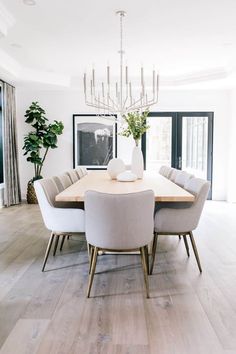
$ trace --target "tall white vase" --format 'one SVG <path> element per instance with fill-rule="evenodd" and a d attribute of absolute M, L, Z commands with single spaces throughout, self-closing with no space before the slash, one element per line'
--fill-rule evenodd
<path fill-rule="evenodd" d="M 132 155 L 132 159 L 131 170 L 134 174 L 136 174 L 138 179 L 142 179 L 143 177 L 144 164 L 142 151 L 141 150 L 139 146 L 135 146 L 133 149 Z"/>

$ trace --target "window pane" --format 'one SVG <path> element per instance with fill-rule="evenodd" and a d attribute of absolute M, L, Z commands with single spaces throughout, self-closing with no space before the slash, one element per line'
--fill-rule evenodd
<path fill-rule="evenodd" d="M 207 143 L 208 125 L 208 121 L 207 117 L 183 117 L 182 120 L 182 169 L 194 174 L 197 177 L 203 178 L 207 178 Z"/>
<path fill-rule="evenodd" d="M 158 171 L 161 165 L 167 165 L 171 166 L 171 147 L 172 125 L 172 117 L 149 117 L 147 121 L 150 127 L 147 132 L 147 136 L 146 141 L 147 144 L 146 149 L 146 169 L 150 171 L 153 170 Z"/>

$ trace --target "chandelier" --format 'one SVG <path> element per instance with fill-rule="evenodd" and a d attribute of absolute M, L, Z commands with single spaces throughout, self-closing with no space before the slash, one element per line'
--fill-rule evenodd
<path fill-rule="evenodd" d="M 124 58 L 125 52 L 123 48 L 123 19 L 126 15 L 126 11 L 117 11 L 116 13 L 120 18 L 120 49 L 118 52 L 120 55 L 120 70 L 119 81 L 112 83 L 110 66 L 108 65 L 106 69 L 106 80 L 105 80 L 99 84 L 95 81 L 95 69 L 93 68 L 90 78 L 87 79 L 87 75 L 85 72 L 83 78 L 85 102 L 86 104 L 99 110 L 99 113 L 104 112 L 104 114 L 118 115 L 119 117 L 117 120 L 121 119 L 126 114 L 132 111 L 143 111 L 148 110 L 150 106 L 156 104 L 158 100 L 158 88 L 159 78 L 154 69 L 152 70 L 151 85 L 147 86 L 144 79 L 144 71 L 143 66 L 141 66 L 140 73 L 140 85 L 138 89 L 131 81 L 129 77 L 129 72 L 127 64 L 124 67 Z"/>

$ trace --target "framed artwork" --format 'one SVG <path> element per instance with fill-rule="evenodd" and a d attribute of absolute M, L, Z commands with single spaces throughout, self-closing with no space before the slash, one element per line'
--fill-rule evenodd
<path fill-rule="evenodd" d="M 89 169 L 105 169 L 109 161 L 117 156 L 117 124 L 111 119 L 109 119 L 110 115 L 99 116 L 95 114 L 73 114 L 73 165 L 75 169 L 78 166 L 84 166 Z"/>

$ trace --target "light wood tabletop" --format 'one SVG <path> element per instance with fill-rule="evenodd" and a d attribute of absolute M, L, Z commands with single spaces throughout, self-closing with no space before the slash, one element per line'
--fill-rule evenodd
<path fill-rule="evenodd" d="M 60 193 L 56 197 L 56 201 L 84 201 L 84 196 L 86 191 L 91 190 L 106 193 L 117 194 L 121 194 L 138 192 L 150 189 L 154 191 L 155 200 L 161 202 L 190 202 L 194 201 L 194 196 L 166 178 L 157 173 L 156 174 L 144 173 L 143 179 L 136 180 L 135 182 L 118 182 L 117 180 L 113 180 L 112 181 L 106 170 L 90 171 L 87 175 Z"/>

